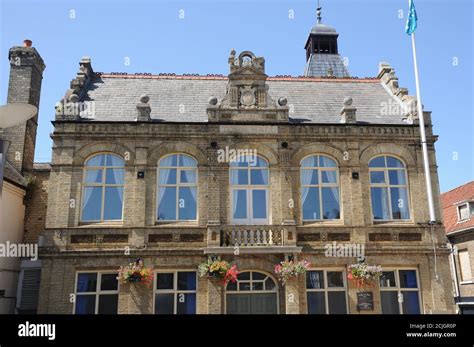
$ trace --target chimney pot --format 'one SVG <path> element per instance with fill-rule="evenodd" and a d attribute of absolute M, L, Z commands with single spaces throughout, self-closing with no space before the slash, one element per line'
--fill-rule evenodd
<path fill-rule="evenodd" d="M 31 47 L 32 45 L 32 41 L 28 39 L 25 39 L 23 42 L 24 47 Z"/>

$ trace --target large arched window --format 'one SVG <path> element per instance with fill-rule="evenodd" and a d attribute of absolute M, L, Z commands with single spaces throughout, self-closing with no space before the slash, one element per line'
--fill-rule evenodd
<path fill-rule="evenodd" d="M 303 214 L 303 221 L 325 220 L 340 219 L 340 213 L 339 178 L 338 168 L 336 162 L 332 159 L 326 156 L 320 155 L 312 155 L 301 160 L 301 172 L 300 176 L 301 184 L 301 202 Z"/>
<path fill-rule="evenodd" d="M 404 163 L 395 157 L 389 156 L 380 156 L 372 159 L 369 163 L 370 182 L 372 210 L 374 220 L 406 220 L 410 219 L 409 210 L 408 187 L 406 169 Z"/>
<path fill-rule="evenodd" d="M 83 222 L 94 222 L 122 220 L 124 179 L 124 160 L 120 157 L 114 154 L 98 154 L 88 159 L 85 163 L 83 185 L 82 218 Z"/>
<path fill-rule="evenodd" d="M 231 210 L 231 219 L 234 224 L 268 224 L 269 220 L 269 175 L 268 164 L 266 160 L 256 155 L 243 155 L 238 157 L 230 163 Z"/>
<path fill-rule="evenodd" d="M 181 154 L 172 154 L 161 159 L 158 164 L 158 178 L 157 201 L 157 219 L 160 221 L 191 221 L 197 219 L 197 161 L 189 155 Z"/>
<path fill-rule="evenodd" d="M 226 314 L 278 314 L 278 309 L 277 286 L 273 278 L 267 274 L 255 271 L 248 271 L 239 273 L 237 281 L 228 283 L 226 289 Z"/>

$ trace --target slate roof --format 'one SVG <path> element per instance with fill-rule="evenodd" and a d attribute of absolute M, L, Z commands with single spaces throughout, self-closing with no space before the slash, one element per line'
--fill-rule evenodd
<path fill-rule="evenodd" d="M 474 201 L 474 181 L 470 181 L 472 182 L 467 183 L 448 192 L 444 193 L 440 195 L 441 205 L 443 212 L 444 218 L 444 222 L 446 233 L 449 233 L 470 228 L 474 230 L 474 216 L 471 216 L 467 221 L 458 222 L 458 217 L 457 208 L 458 204 L 469 201 Z"/>
<path fill-rule="evenodd" d="M 228 78 L 224 76 L 150 75 L 103 74 L 99 73 L 85 88 L 81 94 L 81 101 L 94 101 L 94 111 L 92 116 L 81 114 L 84 120 L 99 121 L 135 121 L 137 116 L 136 106 L 141 95 L 148 94 L 151 108 L 151 119 L 155 121 L 172 122 L 208 122 L 206 110 L 209 98 L 215 96 L 220 100 L 224 97 Z M 294 123 L 339 123 L 343 100 L 347 97 L 352 97 L 354 105 L 357 109 L 357 120 L 361 123 L 384 124 L 406 124 L 403 120 L 404 114 L 384 114 L 382 104 L 401 103 L 379 79 L 371 78 L 364 79 L 318 78 L 277 76 L 268 78 L 269 94 L 276 100 L 281 97 L 286 97 L 291 110 L 290 121 Z"/>
<path fill-rule="evenodd" d="M 317 54 L 311 54 L 306 64 L 304 74 L 306 76 L 312 76 L 316 77 L 327 76 L 329 68 L 332 68 L 333 76 L 340 78 L 345 78 L 350 77 L 349 73 L 343 61 L 341 56 L 338 54 L 323 54 L 319 53 Z"/>

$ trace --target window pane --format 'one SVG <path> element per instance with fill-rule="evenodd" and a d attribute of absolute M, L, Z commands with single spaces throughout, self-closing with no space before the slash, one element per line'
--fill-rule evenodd
<path fill-rule="evenodd" d="M 82 220 L 85 221 L 94 221 L 101 220 L 101 215 L 102 193 L 102 187 L 84 187 L 83 207 Z"/>
<path fill-rule="evenodd" d="M 178 290 L 196 290 L 196 272 L 178 272 Z"/>
<path fill-rule="evenodd" d="M 196 170 L 181 170 L 180 173 L 180 182 L 183 183 L 196 183 Z"/>
<path fill-rule="evenodd" d="M 380 279 L 380 287 L 396 287 L 395 276 L 395 272 L 391 271 L 390 272 L 386 272 L 384 271 Z"/>
<path fill-rule="evenodd" d="M 395 185 L 405 185 L 406 183 L 406 179 L 405 170 L 388 170 L 390 184 Z"/>
<path fill-rule="evenodd" d="M 195 220 L 197 216 L 197 187 L 179 187 L 179 220 Z"/>
<path fill-rule="evenodd" d="M 157 290 L 170 289 L 174 289 L 174 274 L 172 273 L 156 273 L 156 288 Z"/>
<path fill-rule="evenodd" d="M 325 156 L 320 156 L 320 165 L 318 166 L 323 167 L 335 167 L 337 166 L 335 161 Z"/>
<path fill-rule="evenodd" d="M 176 220 L 176 187 L 160 187 L 158 193 L 159 198 L 158 199 L 158 220 Z"/>
<path fill-rule="evenodd" d="M 107 154 L 106 157 L 106 166 L 124 166 L 124 164 L 123 159 L 115 155 L 109 154 Z"/>
<path fill-rule="evenodd" d="M 463 205 L 458 207 L 459 215 L 459 220 L 465 220 L 469 218 L 469 211 L 467 207 L 467 205 Z"/>
<path fill-rule="evenodd" d="M 231 170 L 231 174 L 232 184 L 242 185 L 246 185 L 249 184 L 248 171 L 247 169 L 241 169 L 239 170 Z"/>
<path fill-rule="evenodd" d="M 101 274 L 101 289 L 102 291 L 109 290 L 117 290 L 118 288 L 118 284 L 117 275 L 116 273 L 114 274 Z"/>
<path fill-rule="evenodd" d="M 86 164 L 86 166 L 104 166 L 105 164 L 105 155 L 96 155 L 88 160 Z"/>
<path fill-rule="evenodd" d="M 325 301 L 325 293 L 323 292 L 307 292 L 307 300 L 308 314 L 326 314 Z"/>
<path fill-rule="evenodd" d="M 254 185 L 267 185 L 268 183 L 268 170 L 266 169 L 254 169 L 250 171 L 251 173 L 251 184 Z"/>
<path fill-rule="evenodd" d="M 343 272 L 339 271 L 335 272 L 329 271 L 327 273 L 327 277 L 328 287 L 344 287 L 343 274 Z"/>
<path fill-rule="evenodd" d="M 178 163 L 177 158 L 179 156 L 175 155 L 170 155 L 160 160 L 159 165 L 159 166 L 166 167 L 176 167 Z"/>
<path fill-rule="evenodd" d="M 95 314 L 95 304 L 96 296 L 94 295 L 77 295 L 76 298 L 75 314 Z"/>
<path fill-rule="evenodd" d="M 392 209 L 392 219 L 409 219 L 408 200 L 407 188 L 390 188 L 391 195 Z"/>
<path fill-rule="evenodd" d="M 252 285 L 252 290 L 255 291 L 259 291 L 264 290 L 263 283 L 264 282 L 253 282 Z"/>
<path fill-rule="evenodd" d="M 400 287 L 403 288 L 417 288 L 417 284 L 416 271 L 414 270 L 399 270 L 400 282 Z"/>
<path fill-rule="evenodd" d="M 155 314 L 173 314 L 174 312 L 174 294 L 170 293 L 168 294 L 156 294 L 155 297 Z"/>
<path fill-rule="evenodd" d="M 196 312 L 196 294 L 194 293 L 178 293 L 177 296 L 177 314 L 195 314 Z"/>
<path fill-rule="evenodd" d="M 107 169 L 106 172 L 106 184 L 123 184 L 124 182 L 124 169 Z"/>
<path fill-rule="evenodd" d="M 250 272 L 243 272 L 239 273 L 237 278 L 238 278 L 239 281 L 246 280 L 250 280 Z"/>
<path fill-rule="evenodd" d="M 347 312 L 346 299 L 346 292 L 344 291 L 337 291 L 331 292 L 332 291 L 328 292 L 328 298 L 329 314 L 346 314 Z"/>
<path fill-rule="evenodd" d="M 252 272 L 252 280 L 262 280 L 266 278 L 268 276 L 264 274 L 259 272 Z"/>
<path fill-rule="evenodd" d="M 197 165 L 197 163 L 195 159 L 187 155 L 181 154 L 179 156 L 179 166 L 190 167 L 196 167 Z"/>
<path fill-rule="evenodd" d="M 247 191 L 245 190 L 234 190 L 233 195 L 233 219 L 246 219 L 247 217 Z"/>
<path fill-rule="evenodd" d="M 385 183 L 385 176 L 384 171 L 371 171 L 370 174 L 370 179 L 371 183 Z"/>
<path fill-rule="evenodd" d="M 266 194 L 266 190 L 253 190 L 252 193 L 253 218 L 263 219 L 267 218 L 267 207 Z"/>
<path fill-rule="evenodd" d="M 372 210 L 373 215 L 375 220 L 389 220 L 390 218 L 388 190 L 387 188 L 375 188 L 371 188 Z"/>
<path fill-rule="evenodd" d="M 381 294 L 381 298 L 382 314 L 400 314 L 399 310 L 398 295 L 397 291 L 381 291 L 380 294 Z"/>
<path fill-rule="evenodd" d="M 176 184 L 176 180 L 177 170 L 175 169 L 160 169 L 159 172 L 159 183 L 160 185 L 169 184 Z"/>
<path fill-rule="evenodd" d="M 318 170 L 314 169 L 302 169 L 300 174 L 301 176 L 301 184 L 304 185 L 314 185 L 318 184 Z"/>
<path fill-rule="evenodd" d="M 339 188 L 322 188 L 323 212 L 323 219 L 340 219 L 339 194 Z"/>
<path fill-rule="evenodd" d="M 322 183 L 337 183 L 337 178 L 336 171 L 334 170 L 329 170 L 331 171 L 325 170 L 321 170 Z"/>
<path fill-rule="evenodd" d="M 105 187 L 104 214 L 104 220 L 121 220 L 122 218 L 123 191 L 123 187 Z"/>
<path fill-rule="evenodd" d="M 106 295 L 100 295 L 99 298 L 99 302 L 98 313 L 101 314 L 117 314 L 118 310 L 118 294 L 108 294 Z"/>
<path fill-rule="evenodd" d="M 83 292 L 95 292 L 97 287 L 97 273 L 80 273 L 78 274 L 77 285 L 77 291 L 78 293 Z"/>
<path fill-rule="evenodd" d="M 250 282 L 239 282 L 239 290 L 242 291 L 250 291 L 251 289 Z"/>
<path fill-rule="evenodd" d="M 373 159 L 369 162 L 369 167 L 385 167 L 385 159 L 382 155 L 382 157 L 378 157 Z"/>
<path fill-rule="evenodd" d="M 274 290 L 276 286 L 274 281 L 272 280 L 274 279 L 268 278 L 265 281 L 265 290 Z"/>
<path fill-rule="evenodd" d="M 319 157 L 315 156 L 310 156 L 312 157 L 308 157 L 303 160 L 302 159 L 301 166 L 304 167 L 318 167 L 317 158 Z"/>
<path fill-rule="evenodd" d="M 320 213 L 319 192 L 319 188 L 311 187 L 302 188 L 303 213 L 303 220 L 316 220 L 320 219 Z"/>
<path fill-rule="evenodd" d="M 306 288 L 309 289 L 323 289 L 324 287 L 324 275 L 323 271 L 308 271 L 306 274 Z"/>
<path fill-rule="evenodd" d="M 395 167 L 402 168 L 404 167 L 403 163 L 399 160 L 393 157 L 388 156 L 387 159 L 387 167 Z"/>
<path fill-rule="evenodd" d="M 99 170 L 86 170 L 86 175 L 85 182 L 88 183 L 101 183 L 102 181 L 102 174 L 103 170 L 101 169 L 97 169 Z"/>
<path fill-rule="evenodd" d="M 248 167 L 249 165 L 247 161 L 245 156 L 239 156 L 234 160 L 230 163 L 231 168 L 232 167 Z"/>
<path fill-rule="evenodd" d="M 249 166 L 254 167 L 268 167 L 268 165 L 266 161 L 262 158 L 258 156 L 252 155 L 246 157 L 249 163 Z"/>
<path fill-rule="evenodd" d="M 237 284 L 236 282 L 232 282 L 230 281 L 227 285 L 227 286 L 226 290 L 229 291 L 236 291 L 237 289 Z"/>
<path fill-rule="evenodd" d="M 418 291 L 402 291 L 403 299 L 402 307 L 403 311 L 403 314 L 420 314 L 420 307 Z"/>

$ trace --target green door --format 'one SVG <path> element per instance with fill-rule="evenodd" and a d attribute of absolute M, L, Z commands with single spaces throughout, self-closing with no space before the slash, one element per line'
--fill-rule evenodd
<path fill-rule="evenodd" d="M 227 314 L 277 314 L 277 302 L 276 293 L 250 293 L 246 294 L 227 294 Z"/>

